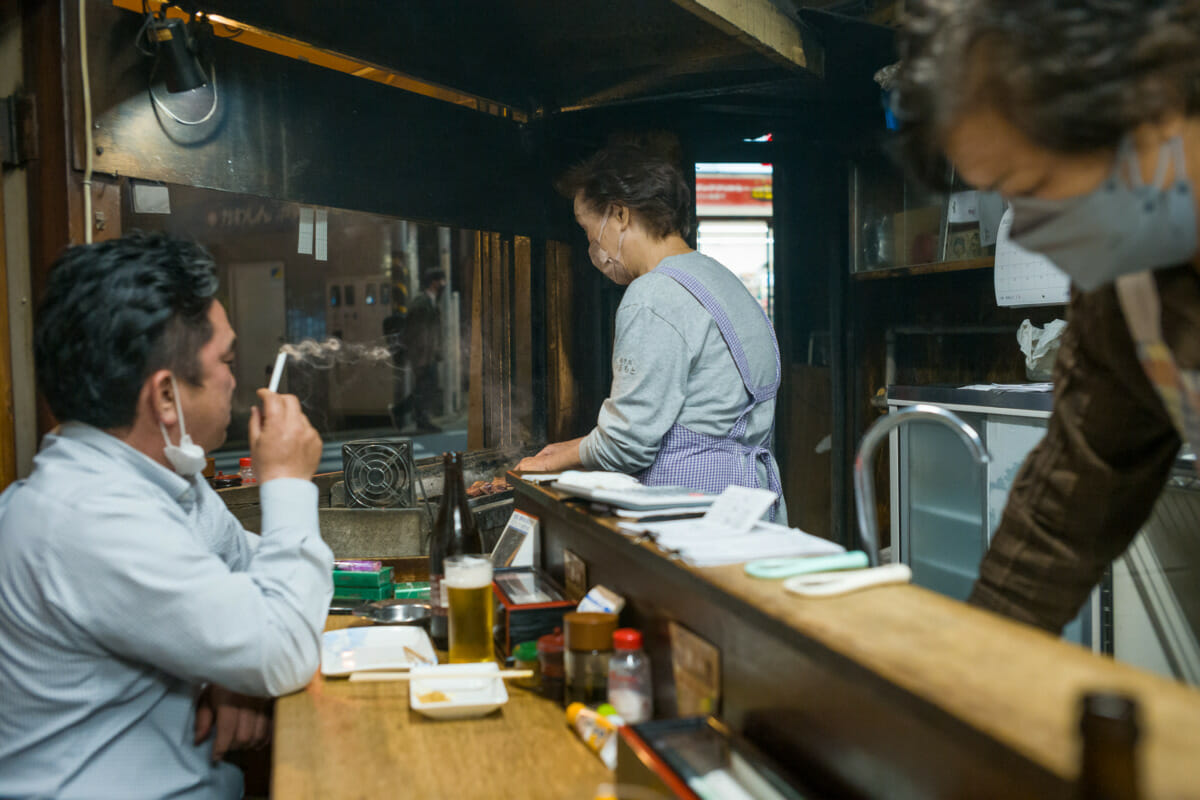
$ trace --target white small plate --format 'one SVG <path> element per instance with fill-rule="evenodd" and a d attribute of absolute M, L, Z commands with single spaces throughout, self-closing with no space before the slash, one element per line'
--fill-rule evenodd
<path fill-rule="evenodd" d="M 428 634 L 418 627 L 397 626 L 393 627 L 357 627 L 325 632 L 322 637 L 321 672 L 328 676 L 346 675 L 358 671 L 407 669 L 421 663 L 421 658 L 430 664 L 437 664 L 437 657 Z"/>
<path fill-rule="evenodd" d="M 503 680 L 500 676 L 489 677 L 485 674 L 498 672 L 497 663 L 489 663 L 428 666 L 414 666 L 410 672 L 409 691 L 411 709 L 433 719 L 448 720 L 480 717 L 490 713 L 507 702 L 508 694 Z M 437 691 L 448 699 L 442 700 L 429 700 L 427 696 Z M 470 676 L 454 677 L 467 672 Z"/>

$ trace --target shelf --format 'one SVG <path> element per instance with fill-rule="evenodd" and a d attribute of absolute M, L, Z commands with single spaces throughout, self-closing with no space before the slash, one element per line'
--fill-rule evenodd
<path fill-rule="evenodd" d="M 871 280 L 974 270 L 994 268 L 995 259 L 993 255 L 978 258 L 946 262 L 938 262 L 902 267 L 896 267 L 864 272 L 853 273 L 853 279 L 858 280 Z"/>

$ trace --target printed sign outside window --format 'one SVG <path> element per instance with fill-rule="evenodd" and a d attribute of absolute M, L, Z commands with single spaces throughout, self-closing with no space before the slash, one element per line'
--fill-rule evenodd
<path fill-rule="evenodd" d="M 770 217 L 773 212 L 773 190 L 771 174 L 696 174 L 696 193 L 697 213 L 698 217 Z"/>

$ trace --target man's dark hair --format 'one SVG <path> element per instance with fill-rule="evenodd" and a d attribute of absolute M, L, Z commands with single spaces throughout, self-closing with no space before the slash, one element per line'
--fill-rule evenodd
<path fill-rule="evenodd" d="M 682 171 L 675 163 L 640 147 L 626 144 L 616 144 L 606 147 L 567 171 L 556 183 L 557 190 L 565 197 L 573 200 L 580 192 L 589 207 L 601 214 L 613 204 L 621 204 L 628 208 L 651 234 L 661 239 L 674 233 L 686 238 L 691 228 L 691 193 Z"/>
<path fill-rule="evenodd" d="M 433 268 L 423 272 L 421 280 L 421 288 L 425 289 L 429 287 L 436 281 L 446 281 L 445 272 L 441 269 L 437 268 Z"/>
<path fill-rule="evenodd" d="M 941 148 L 947 128 L 959 114 L 989 104 L 1032 141 L 1057 152 L 1078 153 L 1115 148 L 1129 130 L 1173 111 L 1192 113 L 1200 109 L 1200 0 L 914 0 L 899 43 L 902 61 L 892 107 L 901 125 L 901 146 L 908 164 L 928 183 L 945 182 L 946 170 Z"/>
<path fill-rule="evenodd" d="M 45 296 L 37 312 L 34 339 L 34 351 L 38 385 L 59 421 L 80 421 L 105 430 L 127 426 L 134 421 L 138 396 L 147 377 L 157 370 L 168 368 L 181 380 L 197 386 L 203 381 L 198 352 L 214 333 L 207 315 L 217 287 L 213 260 L 201 246 L 160 234 L 135 232 L 114 240 L 66 249 L 52 268 Z"/>

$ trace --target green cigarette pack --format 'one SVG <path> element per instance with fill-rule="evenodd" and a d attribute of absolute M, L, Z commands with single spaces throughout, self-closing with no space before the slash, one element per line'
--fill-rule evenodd
<path fill-rule="evenodd" d="M 357 571 L 333 570 L 333 582 L 336 587 L 380 587 L 391 584 L 393 580 L 393 567 L 388 566 L 378 571 Z"/>
<path fill-rule="evenodd" d="M 402 582 L 395 584 L 394 593 L 394 597 L 398 599 L 430 599 L 430 586 L 429 582 Z"/>
<path fill-rule="evenodd" d="M 371 587 L 353 586 L 334 586 L 334 599 L 349 599 L 380 600 L 393 598 L 393 586 L 390 582 L 382 586 Z"/>

